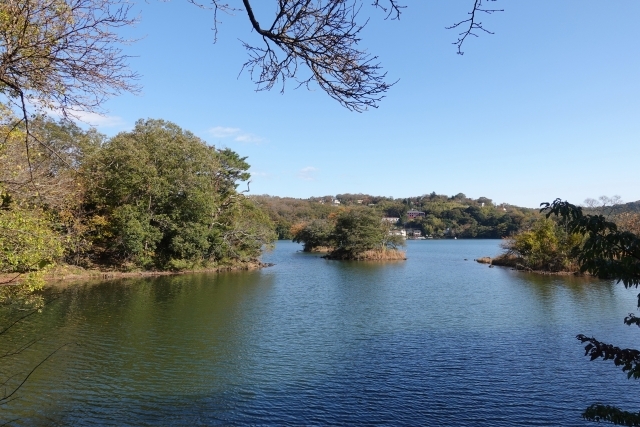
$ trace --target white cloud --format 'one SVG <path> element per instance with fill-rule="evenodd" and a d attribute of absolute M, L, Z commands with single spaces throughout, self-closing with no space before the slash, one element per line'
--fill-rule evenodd
<path fill-rule="evenodd" d="M 308 166 L 303 168 L 298 172 L 297 176 L 301 179 L 307 181 L 312 181 L 316 179 L 316 173 L 320 170 L 317 168 L 312 166 Z"/>
<path fill-rule="evenodd" d="M 226 127 L 218 126 L 210 129 L 209 128 L 209 132 L 213 137 L 218 138 L 224 138 L 236 135 L 242 131 L 238 128 Z"/>
<path fill-rule="evenodd" d="M 125 122 L 122 118 L 118 116 L 104 115 L 95 113 L 85 112 L 74 112 L 73 115 L 80 121 L 95 127 L 102 128 L 107 127 L 111 128 L 116 127 L 122 127 L 127 126 Z"/>
<path fill-rule="evenodd" d="M 69 118 L 94 127 L 101 128 L 122 128 L 127 126 L 127 124 L 122 117 L 77 110 L 70 108 L 66 110 Z M 52 108 L 47 107 L 39 100 L 32 100 L 27 103 L 34 109 L 43 112 L 52 117 L 59 118 L 63 118 L 63 113 L 61 109 L 56 107 Z"/>
<path fill-rule="evenodd" d="M 239 134 L 234 140 L 238 142 L 249 143 L 259 143 L 263 141 L 263 139 L 255 135 L 251 134 Z"/>
<path fill-rule="evenodd" d="M 215 138 L 228 138 L 233 137 L 233 141 L 244 143 L 259 143 L 263 141 L 263 138 L 253 134 L 242 131 L 240 128 L 217 126 L 208 130 L 209 134 Z"/>

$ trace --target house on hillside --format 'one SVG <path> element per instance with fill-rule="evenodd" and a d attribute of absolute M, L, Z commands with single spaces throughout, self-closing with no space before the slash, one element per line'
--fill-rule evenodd
<path fill-rule="evenodd" d="M 420 217 L 425 217 L 425 212 L 412 209 L 407 212 L 407 216 L 409 220 L 414 219 Z"/>
<path fill-rule="evenodd" d="M 424 239 L 421 230 L 417 229 L 409 229 L 406 231 L 406 235 L 408 239 L 417 239 L 421 240 Z"/>

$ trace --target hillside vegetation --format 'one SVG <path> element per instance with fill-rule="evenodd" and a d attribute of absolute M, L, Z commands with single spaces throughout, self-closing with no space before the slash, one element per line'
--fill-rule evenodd
<path fill-rule="evenodd" d="M 470 199 L 461 193 L 454 196 L 439 195 L 432 193 L 420 196 L 400 199 L 362 194 L 339 194 L 334 198 L 330 196 L 305 199 L 286 198 L 263 195 L 259 196 L 252 196 L 252 199 L 264 209 L 275 224 L 279 239 L 292 239 L 295 229 L 310 222 L 327 219 L 329 215 L 341 208 L 358 206 L 371 208 L 381 217 L 391 217 L 398 218 L 397 227 L 420 231 L 422 235 L 437 238 L 500 238 L 509 236 L 533 223 L 540 215 L 537 209 L 523 208 L 505 204 L 496 206 L 489 198 Z M 406 213 L 411 210 L 423 212 L 424 216 L 409 218 Z"/>

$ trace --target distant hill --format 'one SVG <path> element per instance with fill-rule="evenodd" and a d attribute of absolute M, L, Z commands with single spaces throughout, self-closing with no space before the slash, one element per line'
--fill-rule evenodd
<path fill-rule="evenodd" d="M 636 212 L 640 212 L 640 199 L 639 201 L 631 202 L 623 204 L 617 205 L 613 208 L 616 213 L 621 213 L 630 212 L 634 213 Z"/>
<path fill-rule="evenodd" d="M 417 235 L 438 238 L 499 238 L 512 235 L 526 227 L 540 215 L 537 209 L 524 208 L 506 204 L 495 205 L 491 199 L 484 197 L 476 199 L 466 197 L 462 192 L 454 196 L 440 195 L 434 192 L 420 196 L 405 198 L 396 198 L 363 194 L 342 194 L 304 199 L 258 195 L 251 196 L 252 200 L 266 211 L 276 226 L 279 239 L 292 239 L 291 229 L 314 220 L 323 220 L 333 218 L 340 209 L 363 208 L 376 210 L 381 217 L 392 219 L 395 225 Z"/>
<path fill-rule="evenodd" d="M 623 203 L 611 206 L 607 206 L 603 207 L 600 206 L 596 207 L 583 207 L 585 213 L 594 214 L 602 214 L 606 216 L 616 216 L 627 213 L 640 213 L 640 201 L 635 201 L 633 202 Z"/>

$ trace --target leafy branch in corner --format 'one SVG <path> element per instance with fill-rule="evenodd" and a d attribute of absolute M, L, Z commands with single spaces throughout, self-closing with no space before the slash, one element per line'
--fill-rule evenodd
<path fill-rule="evenodd" d="M 605 279 L 612 279 L 623 283 L 626 288 L 640 286 L 640 236 L 628 231 L 621 231 L 614 222 L 609 221 L 602 215 L 584 214 L 581 207 L 557 199 L 551 203 L 543 203 L 541 211 L 546 212 L 547 217 L 555 215 L 561 218 L 569 232 L 578 233 L 584 236 L 583 244 L 577 253 L 581 271 Z M 585 347 L 585 354 L 592 360 L 612 360 L 615 366 L 622 367 L 622 371 L 627 373 L 627 378 L 640 379 L 640 351 L 635 349 L 624 349 L 581 334 L 576 337 Z M 640 413 L 624 411 L 614 406 L 597 403 L 588 407 L 583 413 L 583 418 L 597 422 L 604 421 L 627 426 L 640 426 Z M 624 324 L 640 326 L 640 319 L 633 314 L 624 318 Z M 640 308 L 640 293 L 637 300 Z"/>

